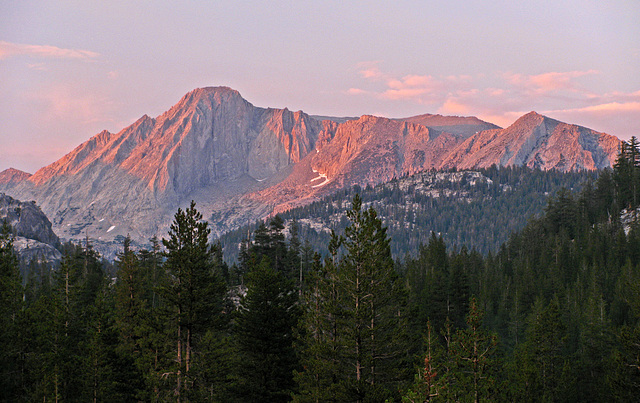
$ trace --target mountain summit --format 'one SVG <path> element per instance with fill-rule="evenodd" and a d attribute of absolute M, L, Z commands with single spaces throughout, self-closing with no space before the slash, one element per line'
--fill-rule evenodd
<path fill-rule="evenodd" d="M 580 126 L 568 124 L 546 117 L 535 112 L 530 112 L 517 120 L 506 129 L 483 131 L 472 136 L 459 146 L 448 156 L 443 164 L 444 169 L 454 167 L 462 169 L 488 167 L 494 164 L 504 166 L 513 165 L 544 169 L 555 169 L 564 171 L 585 169 L 590 170 L 600 169 L 611 166 L 616 157 L 620 141 L 616 137 L 594 131 Z"/>
<path fill-rule="evenodd" d="M 585 128 L 560 122 L 532 112 L 522 117 L 505 130 L 473 117 L 422 115 L 399 120 L 366 115 L 359 118 L 317 118 L 300 111 L 255 107 L 234 90 L 226 87 L 208 87 L 189 92 L 174 106 L 156 118 L 144 116 L 118 133 L 100 132 L 62 158 L 31 175 L 13 170 L 0 173 L 0 190 L 23 200 L 35 200 L 52 220 L 55 231 L 64 239 L 78 239 L 87 236 L 109 244 L 128 234 L 140 241 L 165 233 L 177 207 L 185 207 L 193 198 L 212 225 L 215 234 L 294 205 L 303 204 L 343 187 L 358 184 L 373 184 L 426 169 L 486 167 L 492 165 L 524 165 L 546 169 L 597 169 L 612 165 L 620 142 L 617 138 Z"/>

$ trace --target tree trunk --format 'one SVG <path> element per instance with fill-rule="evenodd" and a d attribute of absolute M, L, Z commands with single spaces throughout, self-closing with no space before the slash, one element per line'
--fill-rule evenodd
<path fill-rule="evenodd" d="M 177 386 L 176 391 L 177 399 L 177 403 L 180 403 L 181 384 L 181 380 L 182 373 L 181 375 L 182 365 L 182 349 L 181 330 L 181 326 L 178 322 L 177 347 L 177 362 L 178 366 L 177 373 Z M 178 310 L 178 318 L 180 318 L 180 307 Z"/>

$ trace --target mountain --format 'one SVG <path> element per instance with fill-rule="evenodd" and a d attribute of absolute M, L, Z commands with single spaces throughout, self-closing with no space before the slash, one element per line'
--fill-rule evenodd
<path fill-rule="evenodd" d="M 23 171 L 12 168 L 10 168 L 0 172 L 0 185 L 11 185 L 16 184 L 28 178 L 32 175 Z"/>
<path fill-rule="evenodd" d="M 588 169 L 592 170 L 610 167 L 615 160 L 619 148 L 620 140 L 613 136 L 591 130 L 580 126 L 568 124 L 546 117 L 535 112 L 530 112 L 517 120 L 509 127 L 505 129 L 486 130 L 475 134 L 458 146 L 444 161 L 442 168 L 457 168 L 464 169 L 488 167 L 494 164 L 504 166 L 513 165 L 544 169 L 555 169 L 563 171 Z"/>
<path fill-rule="evenodd" d="M 287 110 L 256 108 L 241 97 L 237 91 L 222 87 L 194 90 L 183 97 L 177 105 L 155 119 L 145 116 L 118 133 L 101 132 L 62 158 L 26 179 L 4 189 L 23 199 L 35 199 L 53 219 L 54 226 L 64 238 L 81 238 L 86 235 L 105 240 L 129 234 L 137 240 L 164 233 L 176 208 L 194 198 L 223 204 L 231 197 L 244 194 L 273 184 L 272 178 L 299 160 L 315 148 L 317 140 L 326 138 L 335 123 L 318 121 L 301 112 Z"/>
<path fill-rule="evenodd" d="M 301 111 L 255 107 L 234 90 L 226 87 L 209 87 L 189 92 L 173 107 L 156 118 L 145 116 L 118 133 L 102 131 L 60 159 L 31 175 L 5 171 L 0 176 L 0 190 L 23 200 L 35 200 L 52 220 L 55 231 L 64 239 L 81 239 L 87 236 L 111 249 L 118 247 L 122 238 L 128 234 L 142 243 L 153 235 L 164 236 L 176 210 L 195 200 L 216 235 L 270 214 L 313 201 L 344 187 L 379 183 L 429 169 L 486 167 L 492 165 L 524 165 L 546 169 L 594 169 L 610 166 L 616 155 L 619 141 L 615 137 L 559 122 L 534 113 L 527 114 L 505 130 L 473 117 L 426 115 L 397 119 L 365 115 L 359 118 L 313 117 Z"/>
<path fill-rule="evenodd" d="M 57 249 L 60 245 L 60 241 L 57 235 L 53 232 L 51 223 L 47 217 L 36 204 L 34 201 L 30 202 L 22 202 L 0 192 L 0 223 L 5 221 L 12 229 L 14 236 L 14 247 L 19 258 L 23 270 L 33 260 L 57 264 L 61 258 L 61 254 Z"/>
<path fill-rule="evenodd" d="M 412 117 L 399 119 L 398 120 L 423 125 L 435 130 L 444 131 L 463 137 L 465 139 L 481 131 L 493 129 L 500 129 L 500 127 L 490 123 L 485 122 L 475 117 L 444 116 L 435 114 L 424 114 Z"/>
<path fill-rule="evenodd" d="M 333 139 L 306 157 L 295 166 L 291 175 L 279 184 L 258 192 L 253 197 L 264 202 L 270 201 L 276 204 L 275 211 L 279 212 L 295 206 L 302 205 L 321 196 L 329 194 L 337 190 L 355 185 L 375 184 L 388 181 L 394 178 L 430 169 L 438 168 L 447 152 L 462 141 L 461 137 L 453 134 L 432 129 L 422 125 L 403 121 L 365 115 L 358 119 L 346 122 L 338 126 Z"/>

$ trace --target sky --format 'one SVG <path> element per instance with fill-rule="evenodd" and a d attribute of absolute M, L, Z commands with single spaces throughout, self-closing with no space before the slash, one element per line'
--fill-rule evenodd
<path fill-rule="evenodd" d="M 307 1 L 191 0 L 179 1 L 65 1 L 0 0 L 0 171 L 12 167 L 32 173 L 58 159 L 102 130 L 120 131 L 145 114 L 155 118 L 178 102 L 183 95 L 198 87 L 227 86 L 235 89 L 254 106 L 300 110 L 313 115 L 405 117 L 428 113 L 477 117 L 504 127 L 532 109 L 549 117 L 611 134 L 626 140 L 640 131 L 640 0 L 441 1 L 437 0 L 405 1 Z"/>

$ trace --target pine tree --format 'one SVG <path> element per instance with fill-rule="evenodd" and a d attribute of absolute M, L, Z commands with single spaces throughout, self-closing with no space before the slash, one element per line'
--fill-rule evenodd
<path fill-rule="evenodd" d="M 3 392 L 3 398 L 14 400 L 22 393 L 21 366 L 21 345 L 19 323 L 22 308 L 22 297 L 23 293 L 18 259 L 13 249 L 13 239 L 9 225 L 4 221 L 0 232 L 0 329 L 0 341 L 2 348 L 0 354 L 0 388 Z"/>
<path fill-rule="evenodd" d="M 415 377 L 412 387 L 406 392 L 402 398 L 403 403 L 424 403 L 432 401 L 437 401 L 442 395 L 443 390 L 448 386 L 444 383 L 447 379 L 440 372 L 440 366 L 439 362 L 442 358 L 444 354 L 439 345 L 430 323 L 428 321 L 427 326 L 427 331 L 425 336 L 426 342 L 426 350 L 423 363 Z"/>
<path fill-rule="evenodd" d="M 142 356 L 147 352 L 143 347 L 144 340 L 147 336 L 147 322 L 151 314 L 148 303 L 145 299 L 145 279 L 141 264 L 130 246 L 131 240 L 129 236 L 124 239 L 123 251 L 115 262 L 118 269 L 115 287 L 115 309 L 116 321 L 115 325 L 119 336 L 118 351 L 123 364 L 119 372 L 126 374 L 128 388 L 134 390 L 129 393 L 135 397 L 135 388 L 141 389 L 144 382 L 145 365 L 146 357 Z"/>
<path fill-rule="evenodd" d="M 495 400 L 495 375 L 498 371 L 495 356 L 497 345 L 497 336 L 491 334 L 482 328 L 483 313 L 479 308 L 476 298 L 472 297 L 470 303 L 466 329 L 458 330 L 452 339 L 449 355 L 452 357 L 453 365 L 452 373 L 449 379 L 449 386 L 458 401 L 478 402 Z"/>
<path fill-rule="evenodd" d="M 212 250 L 208 242 L 209 231 L 208 222 L 202 221 L 202 215 L 195 209 L 195 202 L 192 201 L 190 207 L 185 210 L 179 208 L 170 227 L 169 238 L 162 241 L 166 249 L 166 258 L 165 267 L 170 277 L 168 283 L 164 288 L 162 294 L 173 311 L 173 322 L 176 330 L 175 339 L 175 366 L 172 371 L 165 373 L 175 376 L 175 386 L 174 393 L 178 401 L 188 398 L 197 378 L 191 372 L 194 354 L 197 354 L 197 343 L 206 330 L 217 325 L 220 321 L 224 305 L 225 285 L 212 261 Z"/>
<path fill-rule="evenodd" d="M 376 396 L 379 400 L 397 378 L 394 367 L 403 352 L 397 338 L 399 329 L 406 329 L 404 322 L 404 305 L 405 297 L 392 260 L 386 229 L 374 209 L 362 210 L 362 200 L 357 194 L 353 200 L 351 209 L 346 213 L 350 223 L 345 230 L 344 245 L 344 254 L 339 265 L 339 295 L 344 307 L 345 325 L 343 332 L 343 341 L 345 345 L 345 359 L 355 368 L 349 379 L 354 400 L 370 399 Z"/>
<path fill-rule="evenodd" d="M 340 300 L 338 262 L 338 251 L 344 238 L 337 236 L 333 230 L 329 247 L 330 256 L 322 264 L 319 255 L 315 255 L 308 289 L 303 295 L 303 315 L 297 342 L 298 349 L 300 353 L 303 370 L 296 372 L 295 379 L 298 385 L 298 393 L 294 397 L 295 402 L 342 401 L 346 400 L 345 375 L 350 369 L 343 357 L 344 352 L 343 331 L 345 325 L 343 309 Z"/>
<path fill-rule="evenodd" d="M 289 400 L 294 387 L 293 372 L 297 365 L 297 360 L 293 346 L 293 332 L 298 320 L 297 293 L 294 289 L 292 281 L 286 278 L 282 272 L 274 270 L 268 256 L 263 256 L 260 264 L 252 269 L 248 275 L 248 287 L 246 296 L 241 300 L 240 314 L 237 320 L 236 332 L 242 361 L 241 369 L 243 401 L 254 401 L 284 402 Z"/>
<path fill-rule="evenodd" d="M 566 357 L 564 353 L 566 338 L 566 327 L 562 319 L 557 298 L 553 298 L 547 305 L 542 299 L 537 300 L 529 317 L 526 333 L 526 340 L 516 352 L 516 367 L 511 369 L 512 375 L 518 380 L 513 383 L 517 387 L 515 398 L 521 401 L 558 401 L 564 396 L 564 389 L 567 385 L 566 378 Z"/>

